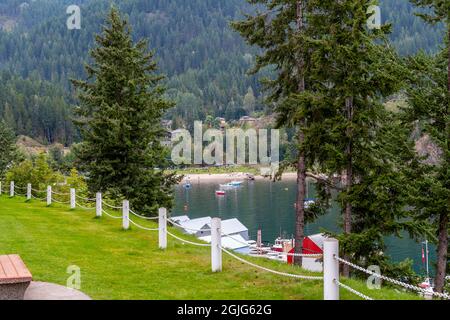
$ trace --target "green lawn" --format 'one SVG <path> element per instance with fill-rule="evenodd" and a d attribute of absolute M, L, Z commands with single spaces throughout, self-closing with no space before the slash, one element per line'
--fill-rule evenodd
<path fill-rule="evenodd" d="M 121 220 L 104 217 L 100 219 L 94 218 L 94 211 L 71 210 L 66 207 L 57 205 L 46 207 L 44 203 L 35 201 L 27 203 L 23 198 L 11 199 L 3 195 L 0 199 L 0 254 L 19 254 L 33 274 L 34 280 L 51 282 L 65 285 L 67 279 L 70 275 L 66 273 L 68 266 L 75 265 L 81 268 L 81 290 L 95 299 L 322 299 L 322 281 L 301 280 L 284 277 L 257 270 L 224 255 L 223 272 L 214 274 L 210 270 L 210 253 L 208 248 L 185 245 L 174 239 L 168 238 L 168 249 L 164 251 L 158 249 L 158 233 L 140 230 L 133 227 L 128 231 L 121 230 Z M 363 282 L 345 279 L 341 281 L 376 299 L 413 299 L 418 297 L 389 289 L 368 290 Z M 302 274 L 308 274 L 304 270 L 264 259 L 254 258 L 250 261 L 281 271 Z M 351 293 L 341 290 L 341 299 L 359 299 Z M 156 227 L 156 224 L 138 221 L 148 226 Z M 179 236 L 187 237 L 173 230 Z"/>

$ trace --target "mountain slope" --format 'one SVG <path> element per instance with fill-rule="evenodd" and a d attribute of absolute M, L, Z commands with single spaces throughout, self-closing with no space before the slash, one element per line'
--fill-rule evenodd
<path fill-rule="evenodd" d="M 251 66 L 257 49 L 248 47 L 240 37 L 228 27 L 229 21 L 239 19 L 242 11 L 247 12 L 253 9 L 245 0 L 123 0 L 119 1 L 101 0 L 79 0 L 82 16 L 82 30 L 68 30 L 66 26 L 66 9 L 74 0 L 3 0 L 0 6 L 0 25 L 4 26 L 0 34 L 0 70 L 8 71 L 2 80 L 4 86 L 15 87 L 4 78 L 18 78 L 14 81 L 32 81 L 35 87 L 52 86 L 55 92 L 63 92 L 63 101 L 56 101 L 56 97 L 35 89 L 30 94 L 49 101 L 47 105 L 60 105 L 50 112 L 50 120 L 35 114 L 47 114 L 43 107 L 25 99 L 21 108 L 17 103 L 18 88 L 6 90 L 9 94 L 0 95 L 0 116 L 6 117 L 18 134 L 26 134 L 48 143 L 56 141 L 71 144 L 76 133 L 69 120 L 70 104 L 74 103 L 69 78 L 85 78 L 83 64 L 88 58 L 88 51 L 94 45 L 93 34 L 99 32 L 110 3 L 114 2 L 129 19 L 136 39 L 145 38 L 149 40 L 150 47 L 155 49 L 161 72 L 167 75 L 168 95 L 177 103 L 177 107 L 170 111 L 167 117 L 173 119 L 178 124 L 192 124 L 193 120 L 203 119 L 208 115 L 225 117 L 231 120 L 255 111 L 265 112 L 257 77 L 245 75 Z M 425 26 L 413 13 L 413 8 L 407 0 L 381 0 L 383 19 L 394 24 L 392 39 L 401 54 L 411 54 L 421 48 L 431 51 L 436 50 L 441 36 L 440 28 Z M 256 100 L 254 104 L 246 105 L 243 98 L 247 94 L 253 94 Z"/>

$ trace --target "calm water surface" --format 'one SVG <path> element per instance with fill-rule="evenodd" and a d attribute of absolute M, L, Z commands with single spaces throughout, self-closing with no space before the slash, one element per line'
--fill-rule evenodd
<path fill-rule="evenodd" d="M 263 241 L 273 243 L 274 239 L 280 235 L 291 237 L 294 233 L 295 212 L 294 205 L 296 197 L 296 180 L 287 180 L 279 182 L 259 181 L 246 181 L 241 187 L 227 191 L 226 197 L 215 196 L 215 190 L 219 189 L 219 182 L 200 182 L 192 181 L 192 187 L 186 190 L 182 185 L 176 186 L 175 197 L 175 205 L 172 215 L 188 215 L 191 219 L 205 216 L 218 217 L 224 219 L 237 218 L 248 228 L 251 239 L 256 239 L 257 230 L 261 228 Z M 386 239 L 388 249 L 386 253 L 395 261 L 401 261 L 407 258 L 413 259 L 416 272 L 423 273 L 421 254 L 421 245 L 406 237 L 401 239 L 392 237 Z M 320 232 L 321 228 L 332 231 L 339 231 L 340 220 L 339 209 L 337 205 L 331 208 L 327 214 L 306 226 L 306 235 Z M 314 184 L 308 183 L 308 197 L 313 199 L 315 195 Z M 430 246 L 430 260 L 434 260 L 434 248 Z"/>

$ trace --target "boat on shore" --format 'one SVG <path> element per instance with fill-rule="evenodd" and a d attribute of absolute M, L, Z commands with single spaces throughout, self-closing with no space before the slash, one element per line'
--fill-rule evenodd
<path fill-rule="evenodd" d="M 224 184 L 219 184 L 220 188 L 223 189 L 230 189 L 238 187 L 242 185 L 243 181 L 231 181 L 231 182 Z"/>
<path fill-rule="evenodd" d="M 231 189 L 235 187 L 235 186 L 232 185 L 228 183 L 226 184 L 219 184 L 219 187 L 222 189 Z"/>

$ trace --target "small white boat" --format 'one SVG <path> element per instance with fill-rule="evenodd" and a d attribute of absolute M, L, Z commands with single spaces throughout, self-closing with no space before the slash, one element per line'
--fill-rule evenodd
<path fill-rule="evenodd" d="M 231 181 L 229 184 L 233 186 L 238 186 L 242 185 L 243 181 Z"/>
<path fill-rule="evenodd" d="M 312 199 L 305 199 L 304 203 L 304 207 L 307 209 L 311 206 L 315 204 L 315 201 Z"/>
<path fill-rule="evenodd" d="M 222 184 L 218 185 L 221 187 L 219 188 L 226 189 L 230 189 L 235 187 L 235 186 L 228 183 L 226 184 Z"/>

